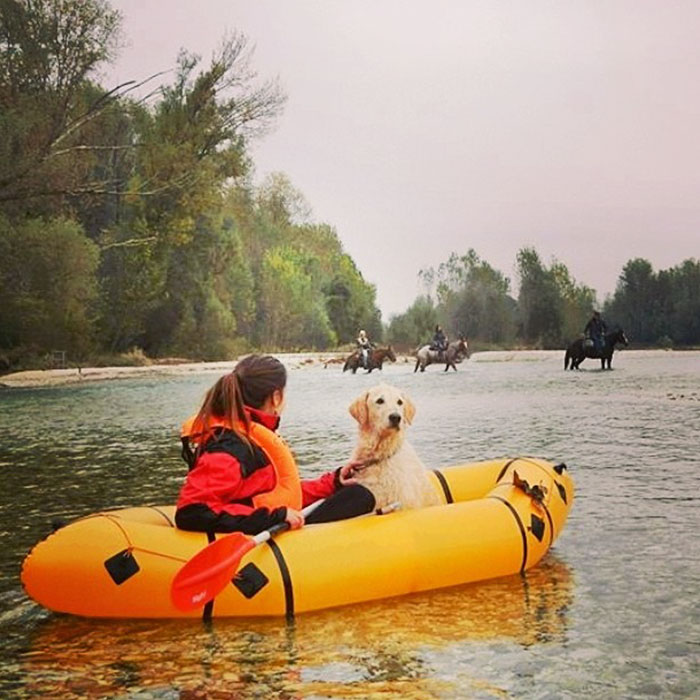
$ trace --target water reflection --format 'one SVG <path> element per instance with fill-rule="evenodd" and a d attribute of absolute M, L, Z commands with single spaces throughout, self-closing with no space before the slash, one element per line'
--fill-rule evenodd
<path fill-rule="evenodd" d="M 524 647 L 566 641 L 568 611 L 573 601 L 573 579 L 569 568 L 551 553 L 539 566 L 525 575 L 301 616 L 290 626 L 278 620 L 218 620 L 209 626 L 189 621 L 99 621 L 53 615 L 35 630 L 29 649 L 20 656 L 24 694 L 61 697 L 100 696 L 147 691 L 160 697 L 198 698 L 235 696 L 332 697 L 383 695 L 414 697 L 455 696 L 454 680 L 437 675 L 425 653 L 458 644 L 506 641 Z"/>

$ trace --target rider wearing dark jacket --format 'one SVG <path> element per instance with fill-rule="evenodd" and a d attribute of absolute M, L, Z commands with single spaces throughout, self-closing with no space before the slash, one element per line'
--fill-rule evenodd
<path fill-rule="evenodd" d="M 586 325 L 584 331 L 584 335 L 592 341 L 595 348 L 598 352 L 602 352 L 604 348 L 604 336 L 607 331 L 607 326 L 605 322 L 602 318 L 600 312 L 594 311 L 592 316 Z"/>
<path fill-rule="evenodd" d="M 447 338 L 442 329 L 440 325 L 436 325 L 435 330 L 430 349 L 439 351 L 439 352 L 443 351 L 447 349 L 448 343 Z"/>

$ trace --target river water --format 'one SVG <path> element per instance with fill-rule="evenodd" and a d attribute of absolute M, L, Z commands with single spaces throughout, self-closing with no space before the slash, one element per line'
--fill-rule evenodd
<path fill-rule="evenodd" d="M 421 698 L 700 697 L 700 655 L 700 352 L 623 351 L 615 355 L 612 372 L 602 372 L 589 360 L 580 372 L 563 372 L 563 353 L 478 353 L 447 375 L 435 365 L 416 375 L 409 364 L 388 365 L 380 375 L 343 374 L 337 365 L 290 370 L 287 407 L 281 431 L 294 448 L 304 476 L 340 465 L 351 452 L 356 430 L 346 407 L 363 389 L 383 380 L 407 390 L 419 410 L 408 437 L 425 463 L 432 467 L 498 457 L 532 455 L 567 463 L 578 490 L 566 528 L 549 555 L 527 575 L 301 616 L 292 624 L 274 620 L 216 620 L 210 627 L 194 621 L 91 621 L 49 613 L 26 598 L 19 582 L 20 562 L 33 544 L 48 533 L 53 519 L 68 519 L 115 506 L 168 503 L 175 499 L 185 468 L 179 457 L 177 427 L 195 408 L 217 375 L 206 372 L 179 377 L 96 382 L 67 387 L 0 391 L 0 697 L 239 698 Z"/>

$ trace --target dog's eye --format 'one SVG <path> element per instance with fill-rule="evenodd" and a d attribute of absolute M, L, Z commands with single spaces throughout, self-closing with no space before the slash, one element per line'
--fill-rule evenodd
<path fill-rule="evenodd" d="M 400 398 L 397 402 L 397 403 L 399 406 L 403 405 L 403 402 Z"/>
<path fill-rule="evenodd" d="M 384 403 L 384 399 L 380 397 L 376 401 L 377 404 L 382 404 Z"/>

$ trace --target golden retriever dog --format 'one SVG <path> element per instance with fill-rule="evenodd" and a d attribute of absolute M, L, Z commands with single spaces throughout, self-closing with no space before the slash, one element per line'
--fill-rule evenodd
<path fill-rule="evenodd" d="M 405 439 L 406 426 L 412 423 L 415 413 L 414 405 L 405 393 L 390 385 L 380 384 L 370 389 L 353 401 L 348 409 L 359 425 L 359 438 L 351 460 L 364 463 L 355 469 L 354 478 L 372 492 L 376 500 L 376 508 L 383 508 L 397 501 L 402 508 L 416 508 L 439 504 L 439 499 L 435 490 L 428 478 L 426 469 L 412 447 Z"/>

